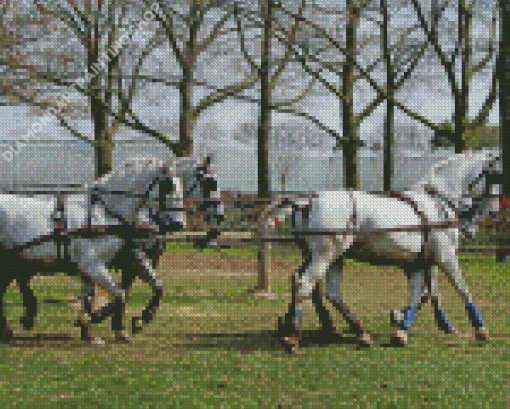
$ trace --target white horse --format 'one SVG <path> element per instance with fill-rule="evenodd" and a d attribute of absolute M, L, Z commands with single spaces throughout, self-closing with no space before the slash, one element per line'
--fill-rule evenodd
<path fill-rule="evenodd" d="M 303 235 L 301 240 L 308 257 L 292 279 L 292 300 L 284 319 L 279 319 L 279 329 L 286 349 L 292 353 L 298 346 L 301 333 L 303 299 L 312 296 L 320 319 L 327 330 L 335 330 L 321 301 L 317 282 L 326 277 L 326 297 L 346 319 L 352 330 L 356 332 L 361 345 L 372 345 L 370 337 L 354 314 L 344 305 L 341 288 L 343 257 L 378 265 L 397 265 L 405 270 L 411 285 L 411 305 L 401 314 L 394 312 L 393 319 L 401 327 L 392 340 L 402 345 L 406 343 L 408 332 L 421 301 L 421 296 L 427 296 L 423 289 L 423 279 L 427 278 L 429 290 L 436 310 L 436 318 L 442 329 L 450 332 L 454 331 L 441 307 L 437 287 L 437 266 L 446 273 L 465 303 L 469 318 L 476 331 L 477 339 L 487 339 L 488 332 L 463 279 L 458 259 L 459 233 L 473 234 L 477 223 L 484 214 L 497 209 L 498 201 L 483 194 L 486 174 L 500 172 L 499 158 L 485 152 L 466 152 L 440 163 L 432 170 L 431 175 L 414 186 L 412 190 L 396 193 L 391 197 L 356 191 L 320 191 L 311 198 L 306 211 L 295 201 L 283 199 L 271 207 L 262 229 L 271 229 L 274 225 L 274 219 L 282 220 L 292 216 L 296 227 Z"/>
<path fill-rule="evenodd" d="M 0 289 L 2 313 L 0 324 L 4 340 L 12 339 L 12 332 L 8 328 L 3 312 L 3 295 L 11 280 L 17 279 L 24 297 L 24 303 L 30 305 L 22 322 L 27 329 L 32 326 L 36 311 L 35 298 L 28 284 L 31 277 L 39 273 L 46 274 L 61 272 L 81 276 L 84 282 L 82 298 L 82 309 L 78 322 L 82 329 L 82 338 L 92 343 L 103 344 L 92 337 L 90 324 L 100 322 L 113 312 L 112 327 L 118 341 L 127 341 L 131 338 L 123 331 L 122 321 L 125 295 L 136 275 L 146 282 L 153 288 L 153 297 L 140 318 L 133 317 L 133 332 L 140 330 L 143 321 L 147 323 L 152 319 L 162 296 L 162 286 L 148 260 L 147 253 L 158 256 L 162 242 L 147 243 L 139 239 L 144 235 L 182 229 L 185 225 L 183 210 L 183 184 L 190 190 L 191 199 L 202 199 L 206 196 L 214 196 L 209 189 L 215 181 L 207 172 L 209 158 L 184 171 L 177 172 L 175 166 L 153 158 L 140 158 L 127 162 L 118 169 L 97 181 L 91 187 L 84 203 L 67 201 L 60 217 L 65 221 L 64 233 L 68 233 L 65 260 L 57 259 L 58 247 L 55 238 L 56 199 L 46 197 L 30 198 L 17 195 L 0 195 L 0 239 L 4 260 L 10 261 L 11 272 L 3 272 Z M 91 298 L 95 284 L 99 284 L 115 297 L 115 305 L 109 304 L 99 312 L 91 314 Z M 202 203 L 206 218 L 223 218 L 222 206 L 212 197 Z M 117 285 L 108 270 L 109 267 L 121 268 L 123 272 L 122 287 Z"/>
<path fill-rule="evenodd" d="M 198 160 L 192 157 L 178 158 L 171 158 L 169 162 L 174 172 L 182 183 L 174 193 L 172 197 L 174 210 L 185 211 L 189 214 L 199 213 L 210 227 L 205 238 L 201 239 L 196 239 L 193 243 L 196 247 L 202 249 L 219 235 L 219 227 L 224 219 L 224 207 L 220 199 L 221 194 L 215 168 L 212 164 L 214 157 L 210 154 L 204 158 Z M 121 280 L 121 288 L 128 294 L 134 281 L 138 276 L 143 279 L 141 275 L 137 273 L 137 263 L 133 256 L 133 252 L 127 246 L 123 251 L 119 252 L 112 264 L 113 268 L 122 271 Z M 143 248 L 147 260 L 151 262 L 152 268 L 156 269 L 168 241 L 160 239 L 148 241 L 139 241 L 139 245 Z M 93 312 L 91 321 L 93 324 L 102 322 L 109 315 L 109 309 L 106 305 L 101 311 Z M 180 219 L 181 225 L 172 225 L 172 230 L 182 230 L 186 224 L 184 215 L 181 211 Z M 141 325 L 141 321 L 133 318 L 133 332 L 136 332 Z M 190 203 L 198 202 L 197 208 L 184 206 L 184 199 Z M 89 305 L 93 304 L 94 289 L 91 287 L 90 298 Z M 145 223 L 150 223 L 150 214 L 144 216 Z M 160 206 L 165 204 L 161 201 Z"/>

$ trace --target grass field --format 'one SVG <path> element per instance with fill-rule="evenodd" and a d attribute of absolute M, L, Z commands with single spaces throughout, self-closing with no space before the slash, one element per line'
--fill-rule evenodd
<path fill-rule="evenodd" d="M 20 339 L 11 345 L 0 345 L 0 408 L 67 408 L 276 407 L 423 408 L 505 408 L 509 406 L 508 334 L 508 297 L 510 264 L 496 264 L 492 258 L 462 257 L 464 275 L 491 333 L 491 340 L 483 344 L 476 343 L 463 306 L 453 288 L 440 272 L 440 288 L 447 313 L 460 334 L 448 337 L 436 329 L 430 304 L 426 305 L 419 314 L 407 347 L 402 349 L 390 347 L 389 311 L 407 304 L 407 283 L 401 270 L 390 267 L 378 268 L 349 261 L 345 264 L 344 286 L 347 304 L 358 314 L 375 339 L 375 347 L 358 350 L 352 334 L 327 345 L 317 337 L 318 323 L 311 303 L 305 309 L 303 346 L 295 356 L 286 355 L 275 340 L 276 319 L 286 311 L 290 297 L 290 276 L 300 263 L 300 252 L 275 251 L 272 266 L 271 285 L 278 297 L 274 300 L 242 296 L 244 292 L 256 284 L 256 253 L 248 250 L 208 251 L 199 253 L 184 245 L 171 244 L 164 255 L 158 270 L 166 288 L 163 303 L 155 318 L 130 345 L 113 345 L 109 320 L 93 329 L 108 342 L 105 348 L 95 348 L 80 343 L 78 329 L 71 327 L 79 308 L 70 300 L 79 293 L 80 281 L 62 276 L 37 279 L 31 284 L 40 302 L 35 329 L 27 333 L 20 328 L 21 300 L 17 286 L 11 285 L 6 296 L 6 310 L 10 325 Z M 140 312 L 150 295 L 148 287 L 137 282 L 126 305 L 128 318 Z M 334 314 L 336 323 L 344 330 L 347 326 Z"/>

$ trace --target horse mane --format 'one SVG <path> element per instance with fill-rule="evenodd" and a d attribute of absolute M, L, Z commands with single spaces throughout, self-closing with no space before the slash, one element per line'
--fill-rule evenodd
<path fill-rule="evenodd" d="M 447 159 L 438 162 L 426 176 L 412 186 L 411 190 L 419 191 L 432 189 L 459 204 L 460 204 L 472 188 L 473 182 L 499 160 L 499 156 L 489 151 L 466 151 L 460 154 L 457 154 Z"/>
<path fill-rule="evenodd" d="M 117 166 L 108 174 L 100 178 L 93 183 L 93 187 L 105 188 L 122 191 L 143 193 L 137 191 L 147 188 L 146 183 L 141 185 L 140 178 L 145 180 L 142 182 L 147 182 L 145 179 L 149 177 L 155 177 L 162 169 L 167 168 L 171 169 L 168 163 L 157 158 L 151 157 L 139 157 L 130 159 Z"/>

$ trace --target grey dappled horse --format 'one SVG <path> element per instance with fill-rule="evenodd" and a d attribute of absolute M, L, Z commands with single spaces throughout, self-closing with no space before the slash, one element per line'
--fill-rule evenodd
<path fill-rule="evenodd" d="M 0 234 L 4 259 L 10 261 L 11 271 L 1 274 L 1 297 L 11 281 L 17 278 L 28 312 L 21 320 L 26 329 L 31 328 L 37 311 L 36 300 L 29 286 L 30 278 L 37 274 L 49 274 L 60 272 L 81 276 L 84 282 L 82 301 L 83 307 L 79 321 L 82 328 L 82 337 L 94 343 L 89 324 L 100 322 L 113 312 L 112 327 L 118 340 L 126 341 L 130 338 L 122 331 L 123 303 L 124 296 L 137 276 L 148 283 L 153 289 L 153 297 L 140 318 L 133 317 L 133 332 L 141 329 L 142 321 L 149 322 L 157 309 L 162 293 L 162 288 L 149 261 L 156 265 L 165 244 L 160 240 L 149 242 L 135 238 L 144 234 L 141 228 L 145 228 L 145 234 L 179 230 L 185 227 L 183 208 L 183 188 L 187 190 L 189 200 L 202 199 L 202 210 L 206 219 L 213 219 L 220 223 L 223 217 L 223 209 L 215 193 L 216 180 L 210 173 L 210 158 L 200 161 L 187 159 L 183 167 L 177 159 L 167 163 L 151 158 L 142 158 L 126 162 L 118 169 L 94 183 L 90 190 L 91 206 L 86 203 L 67 203 L 64 208 L 67 231 L 82 228 L 81 236 L 69 236 L 67 260 L 57 260 L 57 247 L 53 240 L 55 208 L 55 198 L 31 198 L 15 195 L 0 195 L 0 206 L 2 218 L 0 222 Z M 114 307 L 110 304 L 90 316 L 94 284 L 100 284 L 115 296 Z M 120 289 L 107 270 L 111 267 L 122 270 L 122 284 Z M 10 339 L 13 333 L 8 329 L 2 307 L 1 327 L 4 339 Z M 108 235 L 90 234 L 90 230 L 98 226 L 109 226 Z M 40 243 L 29 246 L 24 243 L 37 241 L 39 237 L 45 237 Z M 0 302 L 3 307 L 3 297 Z"/>
<path fill-rule="evenodd" d="M 306 215 L 298 203 L 284 199 L 272 206 L 263 228 L 271 228 L 274 224 L 273 218 L 281 220 L 291 216 L 298 231 L 316 233 L 303 235 L 301 242 L 307 255 L 305 262 L 292 279 L 292 300 L 284 319 L 279 320 L 279 329 L 286 349 L 291 352 L 295 351 L 299 343 L 302 321 L 302 301 L 311 295 L 324 330 L 336 331 L 322 302 L 317 282 L 326 276 L 326 297 L 343 316 L 356 334 L 361 345 L 371 345 L 371 339 L 357 318 L 347 307 L 343 301 L 341 286 L 343 257 L 378 265 L 395 265 L 403 268 L 409 279 L 411 287 L 411 305 L 401 314 L 394 312 L 393 319 L 400 327 L 392 340 L 401 345 L 406 343 L 407 335 L 421 302 L 421 295 L 427 296 L 423 288 L 423 279 L 426 278 L 435 309 L 435 317 L 442 329 L 454 332 L 440 304 L 437 282 L 437 266 L 446 273 L 465 303 L 468 316 L 476 331 L 477 339 L 487 339 L 488 333 L 463 279 L 458 259 L 459 234 L 473 235 L 478 222 L 485 213 L 497 210 L 498 199 L 484 196 L 486 174 L 501 172 L 501 165 L 498 157 L 488 152 L 467 152 L 441 162 L 433 168 L 430 174 L 409 190 L 390 197 L 357 191 L 326 191 L 315 194 L 310 201 Z M 383 231 L 398 228 L 410 228 L 406 231 Z M 419 230 L 412 230 L 412 226 L 424 226 Z M 436 227 L 450 223 L 448 228 Z"/>

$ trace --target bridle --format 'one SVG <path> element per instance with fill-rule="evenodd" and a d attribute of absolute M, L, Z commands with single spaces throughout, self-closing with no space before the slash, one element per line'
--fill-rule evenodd
<path fill-rule="evenodd" d="M 135 213 L 139 211 L 145 204 L 145 200 L 150 200 L 150 194 L 153 190 L 154 186 L 158 185 L 160 190 L 158 195 L 159 207 L 157 212 L 155 213 L 152 206 L 149 207 L 149 216 L 159 227 L 158 229 L 154 229 L 154 233 L 159 233 L 161 228 L 166 224 L 160 216 L 160 213 L 171 211 L 184 211 L 184 207 L 174 207 L 170 208 L 166 207 L 166 198 L 171 190 L 170 186 L 175 187 L 171 180 L 168 179 L 167 172 L 165 169 L 163 172 L 163 178 L 160 176 L 156 176 L 151 182 L 149 187 L 144 193 L 138 194 L 131 194 L 124 191 L 109 191 L 96 187 L 92 189 L 96 193 L 91 193 L 91 205 L 101 201 L 101 197 L 100 194 L 122 194 L 124 197 L 142 199 L 135 209 Z M 127 225 L 131 224 L 121 215 L 113 211 L 105 206 L 105 213 L 112 218 L 116 219 L 123 225 Z M 89 228 L 92 228 L 90 214 L 88 220 Z"/>
<path fill-rule="evenodd" d="M 204 199 L 200 200 L 200 204 L 196 211 L 192 208 L 188 210 L 190 214 L 194 214 L 198 212 L 204 212 L 208 209 L 213 205 L 218 206 L 219 204 L 219 199 L 214 199 L 210 197 L 211 192 L 217 191 L 217 182 L 214 177 L 210 176 L 205 173 L 205 168 L 199 166 L 198 170 L 198 175 L 196 179 L 193 183 L 191 187 L 187 190 L 187 194 L 191 194 L 200 186 L 203 188 L 202 197 L 208 197 L 208 199 Z"/>
<path fill-rule="evenodd" d="M 462 226 L 462 221 L 471 220 L 477 216 L 477 209 L 479 209 L 479 203 L 487 199 L 488 198 L 499 197 L 499 195 L 494 195 L 490 193 L 490 188 L 493 183 L 489 183 L 488 176 L 492 174 L 487 170 L 483 170 L 469 185 L 471 188 L 469 193 L 460 197 L 470 198 L 472 202 L 471 206 L 465 210 L 456 208 L 454 204 L 446 197 L 436 189 L 428 185 L 424 186 L 429 196 L 437 199 L 444 212 L 446 206 L 455 214 L 455 220 L 461 222 L 461 228 L 464 230 Z M 472 187 L 480 182 L 485 176 L 485 189 L 481 196 L 475 197 Z M 493 167 L 493 163 L 489 163 L 489 167 Z M 500 158 L 496 158 L 497 161 Z"/>

